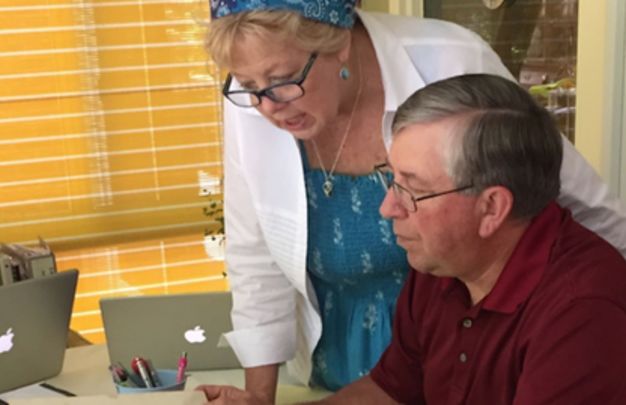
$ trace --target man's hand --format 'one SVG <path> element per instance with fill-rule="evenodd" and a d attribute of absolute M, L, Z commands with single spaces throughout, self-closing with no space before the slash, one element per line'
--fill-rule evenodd
<path fill-rule="evenodd" d="M 269 401 L 256 397 L 251 393 L 233 386 L 217 385 L 200 385 L 194 390 L 202 391 L 208 401 L 207 404 L 224 405 L 271 405 Z"/>

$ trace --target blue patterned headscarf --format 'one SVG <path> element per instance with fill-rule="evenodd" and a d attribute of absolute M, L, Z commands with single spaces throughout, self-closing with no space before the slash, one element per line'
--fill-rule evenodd
<path fill-rule="evenodd" d="M 221 17 L 242 12 L 256 10 L 284 10 L 293 11 L 299 14 L 305 18 L 343 28 L 350 28 L 354 25 L 355 14 L 354 9 L 356 0 L 209 0 L 211 8 L 211 15 L 213 19 L 217 19 Z"/>

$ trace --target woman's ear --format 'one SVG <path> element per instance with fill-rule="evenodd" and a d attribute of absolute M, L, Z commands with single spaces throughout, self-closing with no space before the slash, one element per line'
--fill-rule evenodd
<path fill-rule="evenodd" d="M 514 200 L 513 194 L 507 188 L 500 186 L 493 186 L 482 191 L 479 197 L 477 204 L 480 216 L 479 235 L 483 238 L 487 238 L 493 235 L 502 225 L 512 211 Z"/>
<path fill-rule="evenodd" d="M 337 55 L 340 63 L 343 64 L 347 64 L 349 60 L 352 41 L 352 33 L 351 31 L 347 31 L 345 35 L 345 39 L 343 47 L 338 51 Z"/>

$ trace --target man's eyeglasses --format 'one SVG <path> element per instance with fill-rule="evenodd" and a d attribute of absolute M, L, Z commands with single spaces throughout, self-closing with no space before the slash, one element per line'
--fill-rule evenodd
<path fill-rule="evenodd" d="M 374 167 L 374 169 L 377 174 L 382 185 L 386 191 L 390 188 L 392 188 L 394 193 L 394 197 L 399 201 L 403 208 L 410 212 L 417 212 L 418 208 L 417 202 L 421 201 L 469 189 L 474 186 L 470 184 L 462 187 L 417 197 L 412 194 L 409 190 L 392 180 L 392 172 L 387 164 L 379 164 Z"/>
<path fill-rule="evenodd" d="M 232 82 L 232 77 L 230 73 L 227 76 L 222 92 L 224 96 L 234 104 L 240 107 L 255 107 L 261 104 L 262 97 L 266 97 L 275 102 L 283 103 L 295 100 L 303 96 L 305 91 L 302 85 L 306 78 L 317 57 L 317 53 L 312 53 L 299 78 L 294 80 L 290 80 L 269 86 L 260 90 L 229 90 Z"/>

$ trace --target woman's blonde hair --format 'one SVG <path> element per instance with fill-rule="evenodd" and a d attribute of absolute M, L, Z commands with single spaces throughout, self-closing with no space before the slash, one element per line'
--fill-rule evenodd
<path fill-rule="evenodd" d="M 206 49 L 216 63 L 221 66 L 228 68 L 232 66 L 233 57 L 232 53 L 236 42 L 247 36 L 255 36 L 262 39 L 278 39 L 284 41 L 294 41 L 296 46 L 308 52 L 331 53 L 337 52 L 344 46 L 349 37 L 349 30 L 307 19 L 292 11 L 282 11 L 254 10 L 225 16 L 210 22 L 206 42 Z"/>

